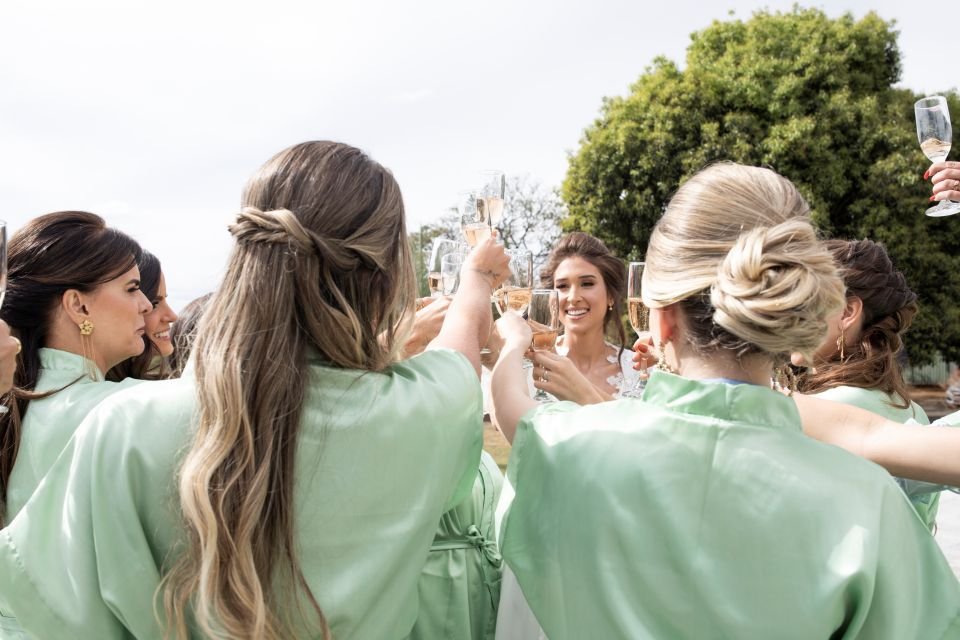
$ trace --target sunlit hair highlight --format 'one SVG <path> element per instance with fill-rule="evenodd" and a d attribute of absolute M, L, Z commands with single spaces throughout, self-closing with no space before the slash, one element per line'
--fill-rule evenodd
<path fill-rule="evenodd" d="M 191 604 L 196 627 L 207 637 L 274 639 L 296 637 L 295 628 L 330 637 L 325 615 L 303 576 L 297 556 L 294 505 L 295 460 L 302 407 L 309 382 L 305 375 L 308 353 L 335 367 L 379 372 L 395 361 L 409 323 L 401 318 L 412 305 L 415 286 L 399 187 L 388 171 L 355 148 L 334 142 L 308 142 L 289 148 L 270 159 L 246 185 L 242 209 L 231 229 L 237 243 L 222 284 L 201 320 L 194 348 L 199 404 L 196 435 L 179 471 L 179 494 L 187 532 L 186 551 L 175 563 L 162 584 L 165 612 L 172 631 L 181 638 L 189 636 L 186 610 Z"/>

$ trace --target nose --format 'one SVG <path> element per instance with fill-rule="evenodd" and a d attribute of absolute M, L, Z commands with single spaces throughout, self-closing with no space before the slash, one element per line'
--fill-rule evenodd
<path fill-rule="evenodd" d="M 173 323 L 178 319 L 178 315 L 174 311 L 169 305 L 165 299 L 162 304 L 164 312 L 164 320 L 169 323 Z"/>
<path fill-rule="evenodd" d="M 580 298 L 579 285 L 570 285 L 567 292 L 567 300 L 571 302 L 578 301 Z"/>
<path fill-rule="evenodd" d="M 138 303 L 139 313 L 142 315 L 148 314 L 147 313 L 152 310 L 152 304 L 142 291 L 138 291 Z"/>

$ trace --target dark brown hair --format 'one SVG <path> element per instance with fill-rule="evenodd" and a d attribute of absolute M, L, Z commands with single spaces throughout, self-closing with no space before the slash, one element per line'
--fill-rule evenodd
<path fill-rule="evenodd" d="M 891 396 L 891 405 L 901 408 L 910 407 L 910 397 L 895 356 L 903 348 L 902 335 L 909 327 L 918 310 L 917 296 L 910 288 L 904 275 L 896 269 L 883 246 L 869 240 L 831 240 L 826 243 L 841 270 L 847 291 L 847 298 L 856 297 L 863 301 L 862 330 L 857 344 L 844 348 L 844 356 L 841 360 L 839 349 L 835 350 L 828 359 L 815 361 L 816 373 L 808 372 L 800 378 L 798 388 L 802 392 L 813 393 L 840 386 L 849 386 L 881 390 Z"/>
<path fill-rule="evenodd" d="M 105 378 L 112 381 L 121 381 L 127 378 L 144 379 L 158 379 L 166 377 L 166 363 L 150 338 L 145 333 L 143 337 L 144 349 L 142 353 L 127 359 L 114 366 L 106 373 Z M 140 274 L 140 290 L 156 309 L 161 275 L 161 265 L 158 257 L 143 249 L 137 262 Z M 156 364 L 157 358 L 160 358 L 159 369 Z"/>
<path fill-rule="evenodd" d="M 7 484 L 17 456 L 21 435 L 21 425 L 30 400 L 46 397 L 56 391 L 36 395 L 34 391 L 40 372 L 39 349 L 45 345 L 55 313 L 64 293 L 72 288 L 86 293 L 118 277 L 135 266 L 141 250 L 135 241 L 121 232 L 107 227 L 103 219 L 92 213 L 68 211 L 47 214 L 33 219 L 13 235 L 9 244 L 7 287 L 0 317 L 10 325 L 13 334 L 21 341 L 22 349 L 18 356 L 13 388 L 1 398 L 8 412 L 0 416 L 0 515 L 5 508 Z"/>
<path fill-rule="evenodd" d="M 170 331 L 170 339 L 173 346 L 173 352 L 170 358 L 170 371 L 167 377 L 178 378 L 182 375 L 190 356 L 199 323 L 213 296 L 212 292 L 196 298 L 186 305 L 180 312 Z"/>
<path fill-rule="evenodd" d="M 602 241 L 592 235 L 582 232 L 573 232 L 562 236 L 550 253 L 546 263 L 540 272 L 541 286 L 554 289 L 554 275 L 561 262 L 568 258 L 577 257 L 584 259 L 597 268 L 601 275 L 608 295 L 613 301 L 613 307 L 607 309 L 604 319 L 604 329 L 606 334 L 617 339 L 620 349 L 618 360 L 626 345 L 626 336 L 622 322 L 623 310 L 623 303 L 626 293 L 626 268 L 624 262 L 613 255 Z"/>

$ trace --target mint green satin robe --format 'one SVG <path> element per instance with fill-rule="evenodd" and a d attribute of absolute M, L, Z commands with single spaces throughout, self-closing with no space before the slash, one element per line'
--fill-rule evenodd
<path fill-rule="evenodd" d="M 405 637 L 412 629 L 418 610 L 417 583 L 442 513 L 465 498 L 476 476 L 482 440 L 481 399 L 477 375 L 465 356 L 448 350 L 432 350 L 397 364 L 383 374 L 334 369 L 313 358 L 304 374 L 310 377 L 296 456 L 295 535 L 302 572 L 338 640 Z M 180 535 L 174 479 L 180 457 L 190 442 L 196 390 L 191 377 L 154 383 L 114 395 L 91 413 L 20 515 L 0 535 L 0 609 L 15 615 L 24 629 L 40 638 L 160 638 L 162 633 L 153 613 L 155 591 Z M 291 602 L 280 592 L 279 602 Z M 297 637 L 311 637 L 304 629 Z"/>
<path fill-rule="evenodd" d="M 35 389 L 38 393 L 61 389 L 51 396 L 30 402 L 23 420 L 21 441 L 7 492 L 4 522 L 9 522 L 25 504 L 87 414 L 102 401 L 112 394 L 143 382 L 139 380 L 125 380 L 119 383 L 107 381 L 93 363 L 76 354 L 54 349 L 41 348 L 38 353 L 41 367 Z"/>
<path fill-rule="evenodd" d="M 503 525 L 501 549 L 539 621 L 550 640 L 573 638 L 775 638 L 779 640 L 825 638 L 903 639 L 960 637 L 960 586 L 938 547 L 888 473 L 872 463 L 803 436 L 795 405 L 789 398 L 759 386 L 700 382 L 654 371 L 642 400 L 621 400 L 582 408 L 569 402 L 544 405 L 528 413 L 519 425 L 506 475 L 516 493 Z"/>
<path fill-rule="evenodd" d="M 911 402 L 909 407 L 905 408 L 893 406 L 889 395 L 878 389 L 867 389 L 850 386 L 839 386 L 813 395 L 817 397 L 861 408 L 872 412 L 899 423 L 917 423 L 926 426 L 930 421 L 922 407 L 915 402 Z M 898 485 L 904 490 L 917 513 L 931 531 L 935 529 L 940 497 L 939 492 L 925 493 L 916 493 L 911 491 L 912 481 L 897 478 Z"/>
<path fill-rule="evenodd" d="M 493 640 L 500 594 L 502 563 L 496 540 L 494 513 L 503 483 L 503 475 L 493 458 L 484 450 L 471 494 L 464 500 L 443 515 L 419 581 L 420 610 L 409 640 L 431 640 L 449 638 L 460 640 Z"/>

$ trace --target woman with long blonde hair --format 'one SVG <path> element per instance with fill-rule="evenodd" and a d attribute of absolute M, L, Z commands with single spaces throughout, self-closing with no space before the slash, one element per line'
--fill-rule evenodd
<path fill-rule="evenodd" d="M 412 628 L 417 612 L 417 581 L 442 512 L 462 499 L 475 478 L 482 437 L 478 344 L 489 334 L 489 297 L 508 270 L 504 250 L 490 240 L 476 247 L 464 264 L 460 287 L 441 332 L 425 353 L 400 363 L 397 359 L 413 304 L 413 275 L 399 187 L 389 172 L 356 148 L 334 142 L 308 142 L 286 149 L 267 162 L 247 184 L 240 212 L 230 230 L 237 242 L 223 280 L 197 330 L 194 373 L 117 396 L 90 416 L 25 512 L 0 534 L 0 610 L 17 615 L 26 631 L 40 637 L 85 637 L 338 638 L 401 638 Z"/>
<path fill-rule="evenodd" d="M 521 356 L 530 343 L 530 328 L 520 317 L 507 315 L 497 323 L 506 343 L 493 374 L 495 420 L 513 445 L 507 476 L 516 492 L 502 526 L 501 550 L 548 638 L 886 638 L 955 637 L 960 631 L 960 585 L 933 539 L 888 474 L 863 460 L 804 436 L 795 402 L 770 388 L 772 372 L 796 351 L 809 357 L 825 338 L 828 317 L 843 306 L 844 288 L 833 260 L 809 221 L 807 204 L 791 182 L 767 169 L 722 163 L 699 172 L 681 186 L 654 229 L 647 251 L 642 293 L 661 370 L 652 372 L 642 399 L 624 399 L 581 407 L 568 402 L 537 406 L 522 390 Z"/>

